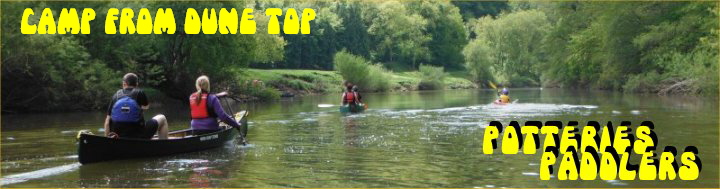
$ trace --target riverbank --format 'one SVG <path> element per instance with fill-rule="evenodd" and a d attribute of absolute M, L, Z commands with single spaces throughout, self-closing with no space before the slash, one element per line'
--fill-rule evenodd
<path fill-rule="evenodd" d="M 272 69 L 246 69 L 236 77 L 239 82 L 257 81 L 259 85 L 279 91 L 277 95 L 289 97 L 292 96 L 299 96 L 319 94 L 338 93 L 342 92 L 342 82 L 345 80 L 336 71 L 308 70 Z M 421 80 L 421 73 L 416 71 L 410 72 L 397 72 L 399 73 L 390 72 L 390 92 L 409 91 L 419 90 L 418 86 Z M 478 86 L 464 77 L 465 73 L 459 72 L 451 72 L 443 79 L 444 89 L 468 89 L 477 88 Z M 255 98 L 263 99 L 272 98 L 266 95 L 261 95 Z M 243 94 L 244 98 L 251 96 L 253 94 Z"/>

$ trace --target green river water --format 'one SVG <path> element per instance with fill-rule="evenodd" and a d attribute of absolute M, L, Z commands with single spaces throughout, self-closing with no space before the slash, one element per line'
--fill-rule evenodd
<path fill-rule="evenodd" d="M 2 187 L 482 187 L 486 188 L 501 187 L 719 187 L 718 172 L 719 116 L 717 98 L 644 95 L 602 91 L 576 91 L 556 89 L 512 89 L 511 98 L 519 100 L 515 104 L 504 106 L 489 104 L 496 97 L 493 90 L 460 90 L 367 94 L 363 97 L 370 107 L 364 114 L 341 115 L 336 107 L 318 107 L 318 104 L 338 104 L 338 95 L 292 98 L 270 103 L 232 104 L 234 110 L 250 110 L 248 139 L 250 144 L 246 146 L 228 144 L 224 147 L 200 152 L 153 158 L 112 161 L 85 165 L 77 163 L 76 131 L 86 129 L 100 134 L 104 115 L 102 111 L 92 112 L 14 115 L 3 115 L 1 138 Z M 613 122 L 616 126 L 622 121 L 631 121 L 634 127 L 645 121 L 653 121 L 659 142 L 658 149 L 668 146 L 676 146 L 681 153 L 686 146 L 696 146 L 703 164 L 699 179 L 692 181 L 601 181 L 558 181 L 556 177 L 548 181 L 541 181 L 538 177 L 540 154 L 529 155 L 482 154 L 482 138 L 489 121 L 500 121 L 505 125 L 512 121 L 579 121 L 581 126 L 588 121 Z M 145 117 L 162 112 L 169 118 L 171 130 L 189 128 L 188 107 L 166 103 L 161 106 L 153 106 Z"/>

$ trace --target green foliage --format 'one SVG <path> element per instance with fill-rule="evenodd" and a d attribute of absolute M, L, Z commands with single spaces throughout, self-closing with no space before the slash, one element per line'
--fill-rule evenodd
<path fill-rule="evenodd" d="M 370 64 L 368 78 L 365 79 L 369 81 L 368 82 L 369 86 L 367 91 L 372 91 L 376 92 L 383 91 L 388 91 L 390 88 L 390 82 L 389 84 L 390 76 L 389 71 L 385 69 L 382 65 L 378 64 L 372 64 L 371 66 Z"/>
<path fill-rule="evenodd" d="M 546 38 L 544 48 L 548 57 L 547 63 L 543 64 L 542 81 L 544 86 L 585 87 L 612 89 L 623 89 L 630 92 L 687 93 L 697 93 L 709 91 L 717 91 L 717 70 L 708 73 L 717 63 L 717 52 L 717 4 L 702 2 L 649 2 L 645 3 L 627 2 L 569 2 L 537 6 L 549 15 L 554 24 Z"/>
<path fill-rule="evenodd" d="M 484 83 L 488 81 L 493 81 L 495 80 L 491 70 L 495 61 L 494 56 L 491 55 L 492 51 L 490 46 L 483 40 L 473 40 L 464 48 L 463 53 L 466 61 L 465 66 L 468 71 L 472 77 L 471 80 L 477 83 Z"/>
<path fill-rule="evenodd" d="M 16 37 L 15 40 L 3 40 L 3 49 L 14 49 L 18 51 L 3 51 L 2 82 L 2 104 L 4 111 L 22 111 L 79 110 L 91 108 L 100 108 L 106 106 L 111 95 L 121 86 L 120 79 L 121 75 L 109 69 L 101 62 L 90 57 L 76 39 L 71 36 L 39 35 Z M 36 48 L 48 49 L 44 51 L 37 51 Z"/>
<path fill-rule="evenodd" d="M 509 9 L 508 1 L 450 1 L 458 7 L 465 21 L 485 16 L 498 16 L 501 12 Z"/>
<path fill-rule="evenodd" d="M 657 84 L 664 80 L 663 76 L 654 71 L 650 72 L 636 75 L 630 76 L 628 80 L 623 87 L 624 91 L 629 92 L 641 92 L 645 93 L 650 92 L 656 92 L 659 90 Z"/>
<path fill-rule="evenodd" d="M 79 110 L 105 107 L 111 95 L 121 86 L 120 79 L 121 75 L 109 68 L 100 60 L 94 58 L 88 53 L 78 36 L 66 35 L 25 35 L 20 33 L 19 23 L 13 22 L 2 22 L 2 71 L 2 106 L 4 112 L 18 112 L 64 110 Z M 34 6 L 39 3 L 17 2 L 19 3 L 4 3 L 1 10 L 3 19 L 10 20 L 19 20 L 25 7 L 44 7 L 48 5 Z M 36 14 L 41 9 L 35 9 Z M 33 24 L 38 20 L 31 20 Z"/>
<path fill-rule="evenodd" d="M 463 69 L 463 61 L 462 48 L 468 43 L 467 34 L 459 9 L 449 2 L 433 1 L 422 1 L 415 3 L 410 3 L 409 7 L 411 11 L 416 12 L 428 20 L 426 29 L 431 39 L 427 44 L 430 52 L 430 60 L 428 64 L 444 67 L 450 69 Z"/>
<path fill-rule="evenodd" d="M 243 80 L 238 82 L 236 87 L 237 91 L 236 92 L 240 93 L 243 97 L 248 98 L 253 98 L 259 100 L 265 101 L 276 100 L 280 98 L 280 92 L 274 88 L 268 87 L 260 80 Z"/>
<path fill-rule="evenodd" d="M 470 24 L 476 37 L 465 50 L 466 65 L 476 77 L 475 80 L 491 78 L 485 75 L 488 70 L 492 71 L 493 78 L 508 86 L 537 86 L 539 82 L 539 67 L 544 61 L 544 55 L 541 47 L 542 41 L 550 26 L 549 22 L 544 13 L 536 10 L 524 10 L 501 15 L 496 19 L 489 17 L 484 17 Z M 478 68 L 489 63 L 492 69 L 482 68 Z"/>
<path fill-rule="evenodd" d="M 420 70 L 421 76 L 421 81 L 418 87 L 419 89 L 424 90 L 443 89 L 444 87 L 444 80 L 447 75 L 448 74 L 444 72 L 444 67 L 439 67 L 428 65 L 420 65 L 419 72 Z"/>
<path fill-rule="evenodd" d="M 375 46 L 375 50 L 373 54 L 374 60 L 382 62 L 398 62 L 416 68 L 419 62 L 430 60 L 429 48 L 425 44 L 431 40 L 431 37 L 425 33 L 428 21 L 420 15 L 411 13 L 402 2 L 394 1 L 387 1 L 380 4 L 373 10 L 368 11 L 374 13 L 367 18 L 371 24 L 368 29 L 368 33 L 372 36 Z"/>
<path fill-rule="evenodd" d="M 389 77 L 386 70 L 380 65 L 372 64 L 363 58 L 343 51 L 336 53 L 334 60 L 335 69 L 345 80 L 354 84 L 364 91 L 385 91 L 389 89 Z"/>

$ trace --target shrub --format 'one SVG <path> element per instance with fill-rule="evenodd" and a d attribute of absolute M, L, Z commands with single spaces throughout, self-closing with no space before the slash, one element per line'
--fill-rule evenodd
<path fill-rule="evenodd" d="M 647 73 L 634 75 L 630 76 L 626 83 L 625 83 L 623 87 L 624 91 L 629 92 L 646 92 L 644 93 L 652 92 L 656 92 L 658 89 L 658 85 L 663 79 L 661 75 L 654 71 L 652 71 Z"/>
<path fill-rule="evenodd" d="M 387 91 L 390 87 L 390 76 L 387 71 L 382 65 L 378 64 L 372 64 L 374 65 L 370 65 L 369 70 L 368 78 L 367 78 L 370 89 L 369 91 Z"/>
<path fill-rule="evenodd" d="M 420 65 L 419 70 L 421 74 L 421 81 L 418 86 L 419 90 L 423 90 L 444 89 L 444 80 L 447 74 L 444 71 L 444 67 L 439 67 L 428 65 Z"/>
<path fill-rule="evenodd" d="M 492 54 L 492 50 L 486 42 L 481 40 L 473 40 L 464 48 L 463 53 L 466 61 L 465 66 L 468 71 L 472 77 L 471 78 L 472 81 L 478 83 L 484 83 L 495 80 L 491 70 L 492 65 L 495 60 Z"/>
<path fill-rule="evenodd" d="M 250 80 L 240 81 L 239 84 L 241 86 L 237 87 L 240 94 L 260 100 L 267 101 L 272 100 L 276 100 L 280 98 L 280 92 L 275 89 L 270 87 L 266 87 L 262 81 L 255 80 L 251 81 Z"/>
<path fill-rule="evenodd" d="M 106 66 L 103 62 L 93 58 L 74 36 L 50 35 L 31 35 L 18 38 L 7 46 L 3 40 L 3 46 L 14 51 L 2 51 L 2 57 L 15 57 L 3 59 L 2 66 L 2 104 L 4 112 L 22 112 L 64 110 L 84 110 L 105 108 L 112 94 L 120 88 L 122 75 Z"/>
<path fill-rule="evenodd" d="M 386 70 L 380 65 L 374 65 L 363 58 L 349 53 L 344 50 L 335 54 L 334 61 L 335 70 L 343 77 L 343 79 L 356 85 L 362 90 L 367 91 L 385 91 L 389 89 L 389 77 Z"/>

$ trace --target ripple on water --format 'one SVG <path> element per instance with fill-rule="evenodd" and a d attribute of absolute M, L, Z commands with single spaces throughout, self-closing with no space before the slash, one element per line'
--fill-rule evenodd
<path fill-rule="evenodd" d="M 375 114 L 391 119 L 404 118 L 410 118 L 421 121 L 431 126 L 473 127 L 477 126 L 481 128 L 486 127 L 490 120 L 518 119 L 529 117 L 554 116 L 564 114 L 576 114 L 582 116 L 590 116 L 598 106 L 594 105 L 549 104 L 527 103 L 520 103 L 516 104 L 510 104 L 501 106 L 492 104 L 479 105 L 433 109 L 412 109 L 398 110 L 386 109 L 376 110 Z"/>
<path fill-rule="evenodd" d="M 607 180 L 604 182 L 606 182 L 612 185 L 617 186 L 624 186 L 628 184 L 626 183 L 622 182 L 618 180 Z"/>
<path fill-rule="evenodd" d="M 177 164 L 189 164 L 206 163 L 210 161 L 203 159 L 176 159 L 174 160 L 170 160 L 166 161 L 166 163 Z"/>
<path fill-rule="evenodd" d="M 7 176 L 3 177 L 0 182 L 0 186 L 5 185 L 18 183 L 27 181 L 29 180 L 42 178 L 46 177 L 60 174 L 73 171 L 79 168 L 81 164 L 78 163 L 71 164 L 60 166 L 43 169 L 35 171 L 17 174 Z"/>
<path fill-rule="evenodd" d="M 269 124 L 286 124 L 291 122 L 288 120 L 266 120 L 268 121 L 264 121 L 264 123 Z"/>

